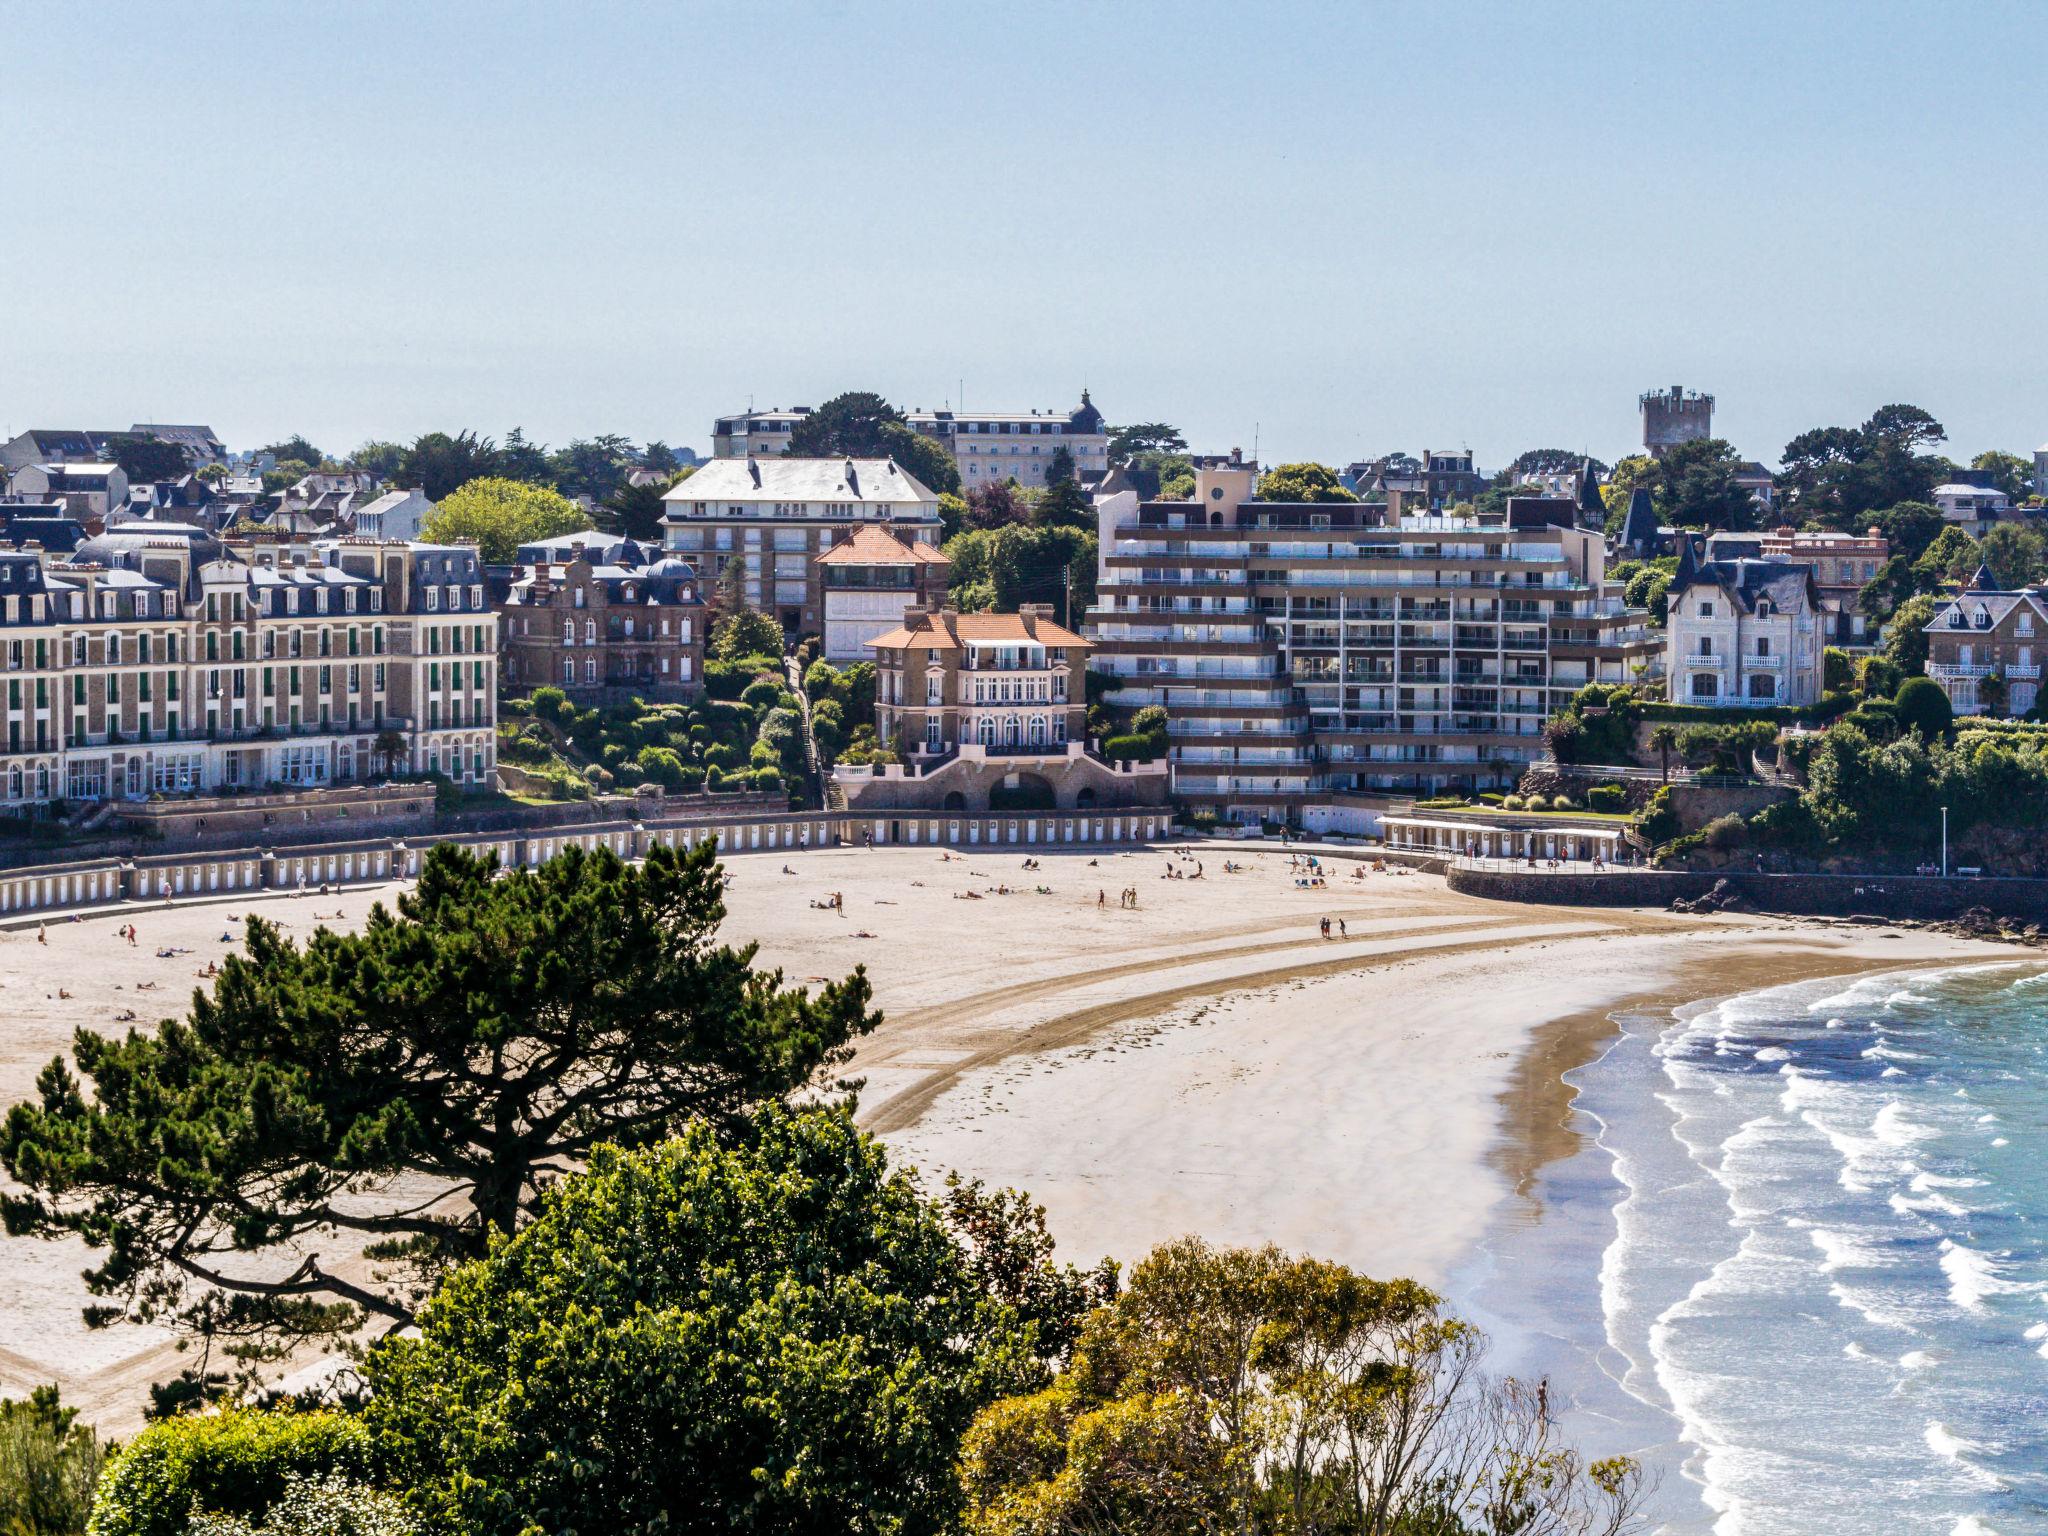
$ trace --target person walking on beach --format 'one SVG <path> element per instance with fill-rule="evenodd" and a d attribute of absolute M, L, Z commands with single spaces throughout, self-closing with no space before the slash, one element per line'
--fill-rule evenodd
<path fill-rule="evenodd" d="M 1337 924 L 1340 939 L 1348 939 L 1348 930 L 1344 921 L 1340 917 Z"/>
<path fill-rule="evenodd" d="M 1100 888 L 1098 891 L 1098 909 L 1106 907 L 1106 892 Z"/>
<path fill-rule="evenodd" d="M 1319 930 L 1322 938 L 1327 939 L 1330 935 L 1330 919 L 1326 916 L 1320 920 Z"/>
<path fill-rule="evenodd" d="M 46 925 L 39 923 L 37 938 L 37 942 L 41 945 L 47 945 L 47 938 Z"/>

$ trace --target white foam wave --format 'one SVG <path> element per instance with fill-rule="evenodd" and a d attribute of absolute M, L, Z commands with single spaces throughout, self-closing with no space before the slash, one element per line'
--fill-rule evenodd
<path fill-rule="evenodd" d="M 1973 1455 L 1996 1454 L 2000 1447 L 1986 1442 L 1974 1441 L 1957 1434 L 1940 1420 L 1929 1420 L 1925 1426 L 1923 1437 L 1929 1450 L 1988 1486 L 2000 1486 L 2000 1480 L 1993 1474 L 1969 1459 Z"/>
<path fill-rule="evenodd" d="M 1958 1518 L 1949 1536 L 1998 1536 L 1998 1533 L 1973 1514 L 1967 1514 Z"/>
<path fill-rule="evenodd" d="M 2004 1273 L 2001 1259 L 1944 1239 L 1941 1244 L 1940 1266 L 1949 1279 L 1949 1294 L 1954 1305 L 1966 1311 L 1981 1312 L 1987 1299 L 1996 1295 L 2038 1293 L 2042 1287 L 2036 1284 L 2012 1279 Z"/>
<path fill-rule="evenodd" d="M 1937 1356 L 1926 1350 L 1914 1350 L 1903 1353 L 1896 1362 L 1900 1368 L 1909 1372 L 1927 1369 L 1937 1363 Z"/>
<path fill-rule="evenodd" d="M 1872 1134 L 1879 1141 L 1892 1147 L 1902 1147 L 1940 1136 L 1939 1129 L 1908 1120 L 1905 1105 L 1900 1099 L 1889 1099 L 1872 1124 Z"/>
<path fill-rule="evenodd" d="M 1887 1267 L 1895 1262 L 1882 1244 L 1850 1234 L 1823 1228 L 1814 1228 L 1809 1233 L 1810 1239 L 1823 1256 L 1820 1270 L 1830 1273 L 1846 1269 L 1865 1269 Z"/>
<path fill-rule="evenodd" d="M 1791 1060 L 1791 1053 L 1783 1047 L 1764 1047 L 1754 1052 L 1754 1059 L 1760 1062 L 1782 1062 Z"/>

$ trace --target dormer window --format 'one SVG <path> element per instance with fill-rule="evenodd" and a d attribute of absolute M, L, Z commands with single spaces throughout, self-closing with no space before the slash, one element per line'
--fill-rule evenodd
<path fill-rule="evenodd" d="M 1761 618 L 1770 618 L 1773 614 L 1774 610 L 1772 602 L 1768 599 L 1759 599 L 1756 608 L 1756 617 Z"/>

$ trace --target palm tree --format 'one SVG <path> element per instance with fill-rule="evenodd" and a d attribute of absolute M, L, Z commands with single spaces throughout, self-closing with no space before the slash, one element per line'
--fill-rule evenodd
<path fill-rule="evenodd" d="M 382 764 L 387 775 L 391 773 L 397 761 L 406 754 L 406 742 L 403 734 L 396 730 L 388 729 L 378 733 L 374 739 L 373 752 Z"/>
<path fill-rule="evenodd" d="M 1669 759 L 1671 751 L 1678 745 L 1678 732 L 1672 724 L 1661 724 L 1653 728 L 1648 739 L 1649 745 L 1660 752 L 1662 782 L 1669 784 Z"/>

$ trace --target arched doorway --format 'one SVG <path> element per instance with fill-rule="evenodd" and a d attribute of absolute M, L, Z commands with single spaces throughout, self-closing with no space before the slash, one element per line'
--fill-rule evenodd
<path fill-rule="evenodd" d="M 1020 772 L 1008 775 L 990 790 L 989 807 L 991 811 L 1051 810 L 1056 808 L 1056 794 L 1051 783 L 1039 774 Z"/>
<path fill-rule="evenodd" d="M 966 808 L 965 795 L 956 789 L 947 793 L 942 803 L 942 810 L 949 813 L 963 812 Z"/>
<path fill-rule="evenodd" d="M 1075 797 L 1075 808 L 1081 810 L 1093 809 L 1097 802 L 1097 792 L 1092 786 L 1082 788 Z"/>

